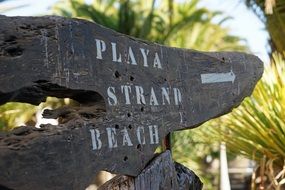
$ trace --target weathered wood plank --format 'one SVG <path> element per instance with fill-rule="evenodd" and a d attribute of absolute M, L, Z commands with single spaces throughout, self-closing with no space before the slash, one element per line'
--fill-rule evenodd
<path fill-rule="evenodd" d="M 45 117 L 68 117 L 68 122 L 58 126 L 47 126 L 40 129 L 30 129 L 25 132 L 14 131 L 8 134 L 0 134 L 0 184 L 13 188 L 20 187 L 24 190 L 33 188 L 42 189 L 83 189 L 97 172 L 101 170 L 136 176 L 153 157 L 153 153 L 161 140 L 171 131 L 193 128 L 210 119 L 227 113 L 240 104 L 243 99 L 250 94 L 263 71 L 263 64 L 257 57 L 243 53 L 230 52 L 208 53 L 162 46 L 158 44 L 147 42 L 124 35 L 90 22 L 76 19 L 67 19 L 59 17 L 10 17 L 0 16 L 0 104 L 12 101 L 17 101 L 37 104 L 45 100 L 46 96 L 69 97 L 79 101 L 88 111 L 76 110 L 68 113 L 58 110 L 54 112 L 45 113 Z M 107 111 L 102 115 L 102 109 Z"/>
<path fill-rule="evenodd" d="M 90 132 L 89 132 L 84 116 L 82 119 L 75 115 L 74 119 L 70 120 L 66 123 L 58 126 L 44 125 L 40 129 L 26 126 L 17 128 L 8 133 L 0 133 L 0 183 L 1 185 L 14 190 L 22 190 L 37 189 L 46 190 L 51 189 L 55 190 L 74 189 L 85 189 L 95 177 L 97 171 L 107 168 L 110 163 L 111 167 L 115 163 L 105 162 L 110 159 L 103 154 L 99 155 L 90 150 Z M 92 112 L 82 112 L 88 114 L 94 114 L 92 121 L 98 120 L 99 123 L 105 115 L 100 106 L 92 106 Z M 124 159 L 114 153 L 110 153 L 106 156 L 110 156 L 115 160 Z"/>
<path fill-rule="evenodd" d="M 177 174 L 177 178 L 179 186 L 179 190 L 186 190 L 184 189 L 191 190 L 201 190 L 203 187 L 203 185 L 198 176 L 192 171 L 186 167 L 182 165 L 179 163 L 175 162 L 175 166 Z"/>
<path fill-rule="evenodd" d="M 195 173 L 182 165 L 178 163 L 174 163 L 171 156 L 170 151 L 168 150 L 163 153 L 157 156 L 137 177 L 133 177 L 129 176 L 119 175 L 115 177 L 101 186 L 98 190 L 143 190 L 147 189 L 160 190 L 201 190 L 203 185 L 199 178 L 195 174 Z"/>

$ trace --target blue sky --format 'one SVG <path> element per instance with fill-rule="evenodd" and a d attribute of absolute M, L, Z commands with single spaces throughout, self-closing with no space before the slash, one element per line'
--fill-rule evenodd
<path fill-rule="evenodd" d="M 267 53 L 267 41 L 268 35 L 264 28 L 263 23 L 255 16 L 253 12 L 244 5 L 243 0 L 202 0 L 198 5 L 206 7 L 209 9 L 223 11 L 225 16 L 230 16 L 234 18 L 224 23 L 224 26 L 230 28 L 231 33 L 239 36 L 247 40 L 249 46 L 253 54 L 259 56 L 263 61 L 267 63 L 269 59 Z M 7 8 L 11 6 L 26 5 L 32 5 L 5 12 L 4 14 L 8 16 L 27 16 L 42 15 L 49 14 L 48 8 L 52 6 L 57 0 L 51 0 L 47 1 L 43 0 L 10 0 L 6 3 L 2 3 L 1 6 Z"/>
<path fill-rule="evenodd" d="M 267 44 L 268 34 L 263 23 L 259 20 L 255 14 L 244 5 L 244 0 L 202 0 L 199 6 L 204 6 L 212 10 L 217 10 L 222 11 L 226 14 L 224 15 L 234 17 L 224 25 L 230 28 L 231 33 L 246 39 L 251 50 L 253 54 L 259 56 L 267 64 L 269 60 L 267 53 L 268 46 Z"/>

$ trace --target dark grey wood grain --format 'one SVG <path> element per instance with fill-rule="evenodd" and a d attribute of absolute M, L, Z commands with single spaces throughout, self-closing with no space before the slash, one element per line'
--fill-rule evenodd
<path fill-rule="evenodd" d="M 85 187 L 98 170 L 102 170 L 135 176 L 142 170 L 153 157 L 153 152 L 165 136 L 172 131 L 193 128 L 208 120 L 229 112 L 240 104 L 245 97 L 250 95 L 255 85 L 263 73 L 263 64 L 256 56 L 244 53 L 230 52 L 209 53 L 168 47 L 144 41 L 127 36 L 87 21 L 57 17 L 10 17 L 0 16 L 0 104 L 12 101 L 16 101 L 37 104 L 45 100 L 46 96 L 67 97 L 77 100 L 87 111 L 82 109 L 66 112 L 60 110 L 44 113 L 45 117 L 60 117 L 69 121 L 57 126 L 45 126 L 41 129 L 27 128 L 0 135 L 0 184 L 11 188 L 32 189 L 81 189 Z"/>
<path fill-rule="evenodd" d="M 98 190 L 144 190 L 148 189 L 157 190 L 202 190 L 203 185 L 199 178 L 195 174 L 195 173 L 184 166 L 178 163 L 174 163 L 172 159 L 170 151 L 168 150 L 158 155 L 153 161 L 152 160 L 149 164 L 138 176 L 134 177 L 127 176 L 123 175 L 119 175 L 115 177 L 101 186 Z"/>

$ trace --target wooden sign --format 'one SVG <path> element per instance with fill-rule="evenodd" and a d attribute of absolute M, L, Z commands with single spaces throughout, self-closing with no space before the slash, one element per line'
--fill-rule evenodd
<path fill-rule="evenodd" d="M 133 38 L 113 31 L 91 22 L 75 19 L 67 19 L 59 17 L 10 17 L 0 16 L 0 104 L 12 101 L 26 102 L 36 104 L 44 101 L 47 96 L 68 97 L 76 100 L 82 104 L 82 108 L 67 111 L 61 110 L 46 112 L 45 117 L 61 117 L 63 121 L 69 116 L 69 121 L 57 126 L 46 125 L 40 129 L 29 127 L 22 127 L 0 136 L 0 184 L 15 189 L 61 189 L 83 189 L 95 175 L 96 171 L 105 170 L 112 172 L 136 176 L 153 157 L 155 150 L 166 135 L 173 131 L 193 128 L 208 120 L 229 112 L 240 104 L 245 97 L 250 95 L 256 83 L 262 75 L 263 69 L 263 64 L 256 56 L 243 53 L 231 52 L 210 53 L 167 47 Z"/>

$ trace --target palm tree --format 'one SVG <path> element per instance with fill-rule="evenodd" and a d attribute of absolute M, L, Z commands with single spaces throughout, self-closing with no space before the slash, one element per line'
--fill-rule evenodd
<path fill-rule="evenodd" d="M 276 49 L 276 51 L 281 52 L 285 50 L 285 42 L 284 38 L 285 30 L 285 1 L 283 0 L 245 0 L 247 6 L 251 8 L 256 14 L 260 19 L 260 20 L 264 22 L 267 30 L 269 32 L 270 38 L 270 43 L 272 50 L 273 53 Z"/>
<path fill-rule="evenodd" d="M 255 91 L 251 97 L 246 99 L 239 108 L 236 109 L 231 113 L 216 120 L 211 122 L 212 128 L 208 128 L 208 133 L 215 134 L 216 138 L 226 142 L 229 150 L 234 153 L 243 155 L 248 158 L 256 161 L 258 165 L 258 174 L 260 179 L 265 179 L 264 175 L 269 180 L 259 184 L 259 188 L 267 186 L 268 189 L 274 189 L 279 190 L 285 187 L 285 120 L 285 59 L 280 54 L 276 53 L 273 56 L 272 64 L 266 67 L 265 72 L 263 77 L 256 87 Z"/>
<path fill-rule="evenodd" d="M 143 39 L 163 44 L 180 47 L 193 48 L 206 51 L 223 50 L 246 50 L 245 46 L 240 44 L 241 39 L 235 36 L 229 35 L 229 31 L 218 24 L 213 24 L 212 20 L 222 13 L 217 12 L 212 12 L 204 8 L 198 8 L 197 4 L 199 0 L 193 0 L 182 3 L 178 3 L 173 0 L 165 1 L 158 1 L 154 0 L 150 1 L 142 1 L 136 0 L 132 1 L 128 0 L 117 1 L 111 0 L 93 1 L 93 3 L 88 5 L 82 1 L 76 0 L 68 0 L 59 2 L 54 8 L 55 14 L 56 14 L 68 17 L 78 17 L 90 20 L 122 33 Z M 228 19 L 222 19 L 223 22 Z"/>

